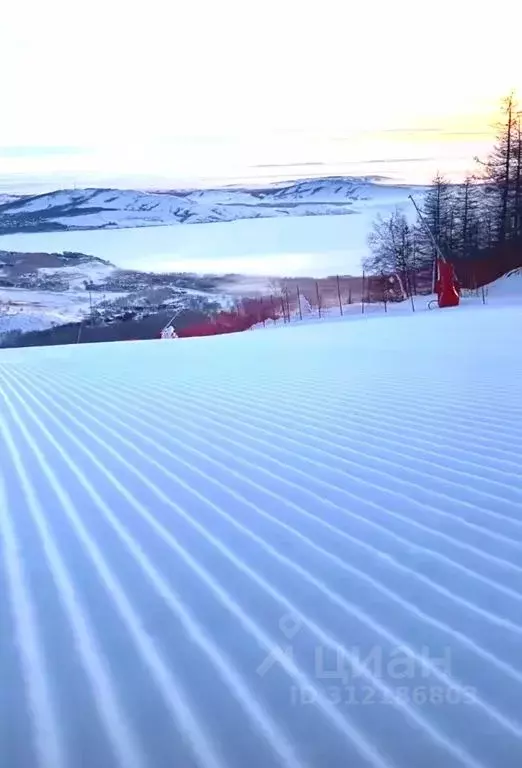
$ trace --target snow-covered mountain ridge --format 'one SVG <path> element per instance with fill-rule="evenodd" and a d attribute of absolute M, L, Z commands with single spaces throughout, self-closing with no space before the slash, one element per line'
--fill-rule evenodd
<path fill-rule="evenodd" d="M 33 196 L 24 196 L 14 199 L 0 200 L 0 234 L 62 230 L 125 228 L 192 223 L 205 223 L 231 221 L 240 219 L 294 216 L 338 215 L 361 213 L 369 207 L 403 202 L 413 187 L 385 185 L 379 177 L 329 177 L 280 183 L 262 187 L 226 187 L 213 189 L 149 191 L 93 188 L 60 190 Z"/>

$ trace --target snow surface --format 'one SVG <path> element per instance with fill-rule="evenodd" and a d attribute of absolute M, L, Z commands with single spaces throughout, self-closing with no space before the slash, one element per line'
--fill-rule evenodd
<path fill-rule="evenodd" d="M 113 266 L 92 262 L 84 262 L 75 266 L 55 268 L 38 268 L 37 272 L 41 275 L 60 278 L 67 282 L 68 289 L 63 291 L 38 290 L 9 287 L 0 289 L 0 334 L 12 331 L 35 331 L 70 322 L 75 322 L 90 314 L 91 301 L 93 306 L 109 298 L 114 299 L 128 295 L 120 292 L 111 292 L 107 294 L 99 292 L 92 292 L 90 298 L 85 286 L 85 281 L 97 284 L 104 282 L 115 270 Z"/>
<path fill-rule="evenodd" d="M 62 279 L 67 282 L 70 290 L 76 290 L 80 289 L 85 291 L 85 281 L 95 285 L 103 283 L 115 272 L 115 266 L 109 265 L 93 261 L 91 262 L 84 262 L 78 265 L 58 268 L 42 267 L 38 268 L 38 274 L 43 275 L 54 276 Z"/>
<path fill-rule="evenodd" d="M 487 287 L 486 292 L 489 299 L 496 301 L 497 299 L 513 301 L 522 301 L 522 270 L 517 270 L 499 279 Z"/>
<path fill-rule="evenodd" d="M 246 219 L 232 222 L 121 229 L 52 232 L 6 235 L 0 236 L 0 246 L 5 249 L 26 252 L 57 252 L 68 251 L 88 253 L 109 261 L 122 269 L 139 269 L 149 271 L 184 271 L 204 273 L 234 273 L 256 275 L 313 275 L 319 277 L 334 274 L 361 274 L 361 259 L 368 253 L 367 237 L 375 211 L 370 213 L 368 208 L 368 215 L 346 216 L 280 217 L 257 219 Z"/>
<path fill-rule="evenodd" d="M 9 329 L 32 330 L 47 328 L 56 323 L 58 324 L 70 322 L 78 319 L 89 311 L 89 294 L 85 291 L 72 291 L 56 292 L 14 288 L 0 288 L 0 304 L 2 304 L 2 312 L 0 316 L 0 332 L 5 330 L 5 324 L 11 324 Z"/>
<path fill-rule="evenodd" d="M 21 768 L 173 768 L 347 768 L 518 768 L 522 763 L 522 358 L 515 330 L 520 328 L 522 306 L 505 301 L 457 309 L 285 326 L 278 330 L 196 339 L 0 351 L 0 627 L 0 765 Z"/>

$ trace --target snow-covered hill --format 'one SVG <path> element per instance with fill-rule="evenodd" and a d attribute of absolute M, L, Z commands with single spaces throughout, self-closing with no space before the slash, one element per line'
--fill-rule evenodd
<path fill-rule="evenodd" d="M 89 319 L 93 322 L 108 323 L 118 320 L 149 316 L 161 310 L 209 310 L 225 302 L 225 295 L 217 289 L 226 284 L 229 295 L 233 291 L 231 278 L 204 277 L 193 274 L 166 273 L 158 274 L 133 270 L 120 270 L 109 262 L 81 253 L 27 253 L 0 251 L 0 337 L 12 331 L 35 331 Z"/>
<path fill-rule="evenodd" d="M 495 300 L 522 300 L 522 268 L 512 272 L 497 280 L 487 287 L 487 294 L 490 299 Z"/>
<path fill-rule="evenodd" d="M 254 187 L 247 188 L 229 187 L 218 189 L 165 191 L 161 192 L 109 189 L 62 190 L 35 196 L 27 196 L 0 204 L 0 234 L 61 230 L 124 228 L 189 223 L 206 223 L 270 217 L 350 214 L 361 212 L 369 205 L 404 201 L 412 188 L 381 184 L 376 178 L 333 177 L 275 184 L 264 188 Z"/>
<path fill-rule="evenodd" d="M 0 351 L 0 674 L 0 765 L 21 768 L 173 768 L 413 768 L 518 768 L 522 763 L 522 412 L 520 402 L 522 366 L 516 335 L 522 319 L 522 308 L 505 302 L 448 310 L 309 324 L 215 338 Z"/>
<path fill-rule="evenodd" d="M 24 197 L 22 195 L 0 194 L 0 206 L 7 204 L 16 202 L 20 200 L 20 199 Z"/>

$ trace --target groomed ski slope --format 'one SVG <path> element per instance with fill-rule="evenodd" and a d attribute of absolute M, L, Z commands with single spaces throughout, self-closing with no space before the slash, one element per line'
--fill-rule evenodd
<path fill-rule="evenodd" d="M 2 351 L 0 355 L 1 474 L 0 519 L 0 765 L 9 768 L 276 768 L 518 768 L 522 763 L 522 363 L 519 334 L 522 306 L 505 302 L 440 311 L 311 324 L 212 338 Z"/>

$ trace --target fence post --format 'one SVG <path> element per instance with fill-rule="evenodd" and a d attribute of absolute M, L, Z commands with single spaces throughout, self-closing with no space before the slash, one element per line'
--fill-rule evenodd
<path fill-rule="evenodd" d="M 338 297 L 339 301 L 340 315 L 343 316 L 343 309 L 341 296 L 340 283 L 340 279 L 338 274 L 337 277 L 337 281 Z"/>
<path fill-rule="evenodd" d="M 297 297 L 299 313 L 300 320 L 304 319 L 303 318 L 302 315 L 302 311 L 300 297 L 300 293 L 299 286 L 297 283 Z"/>
<path fill-rule="evenodd" d="M 291 320 L 290 312 L 289 297 L 288 288 L 285 288 L 286 299 L 287 313 L 288 321 L 290 324 Z"/>
<path fill-rule="evenodd" d="M 320 297 L 319 284 L 317 280 L 316 283 L 316 290 L 318 306 L 318 314 L 320 319 L 322 317 L 321 312 L 321 302 Z"/>
<path fill-rule="evenodd" d="M 365 295 L 364 291 L 365 287 L 365 273 L 363 269 L 362 280 L 362 294 L 361 296 L 362 314 L 366 313 L 365 312 Z"/>
<path fill-rule="evenodd" d="M 387 291 L 386 276 L 382 272 L 381 277 L 382 295 L 384 306 L 384 310 L 386 314 L 387 312 Z"/>
<path fill-rule="evenodd" d="M 283 314 L 283 318 L 285 325 L 287 321 L 286 313 L 286 309 L 284 301 L 284 297 L 282 293 L 281 298 L 281 306 Z"/>
<path fill-rule="evenodd" d="M 483 304 L 486 304 L 486 299 L 484 286 L 481 287 L 482 293 L 482 300 Z"/>

